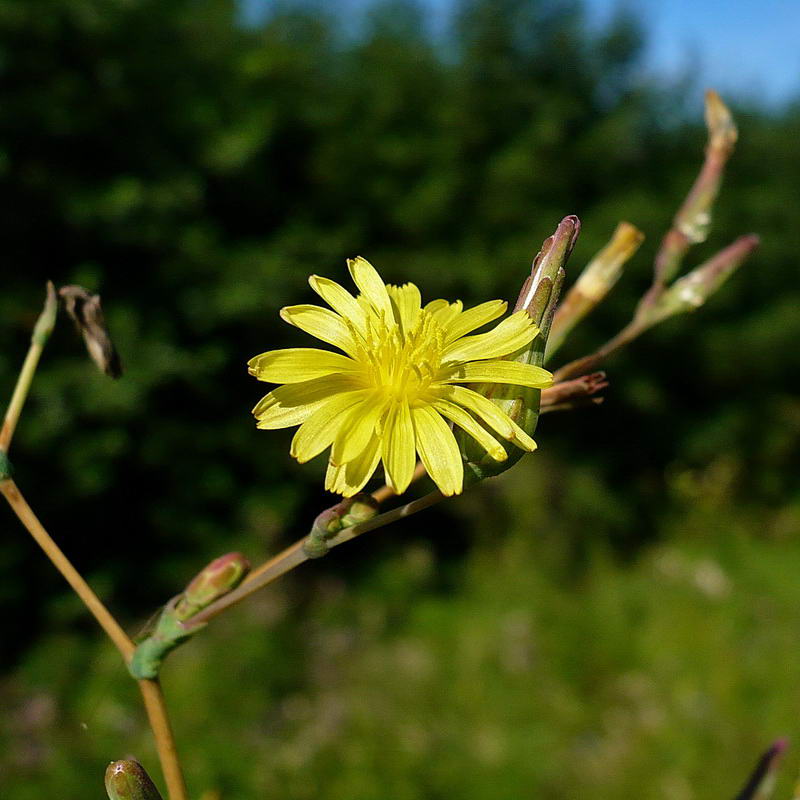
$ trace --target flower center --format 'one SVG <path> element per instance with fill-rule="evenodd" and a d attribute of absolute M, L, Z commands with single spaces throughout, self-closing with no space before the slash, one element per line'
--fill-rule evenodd
<path fill-rule="evenodd" d="M 406 400 L 411 403 L 418 399 L 428 388 L 439 370 L 444 346 L 444 334 L 441 327 L 429 312 L 421 309 L 407 329 L 393 319 L 387 321 L 381 316 L 369 314 L 366 341 L 359 349 L 358 359 L 364 367 L 366 381 L 370 386 L 382 391 L 386 399 L 391 401 Z"/>

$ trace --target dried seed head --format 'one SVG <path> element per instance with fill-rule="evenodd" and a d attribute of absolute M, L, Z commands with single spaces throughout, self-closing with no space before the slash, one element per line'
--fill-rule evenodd
<path fill-rule="evenodd" d="M 83 338 L 89 355 L 101 371 L 113 378 L 119 378 L 122 374 L 121 361 L 110 337 L 102 309 L 99 295 L 93 295 L 81 286 L 69 285 L 58 290 L 67 312 L 73 320 L 79 333 Z"/>

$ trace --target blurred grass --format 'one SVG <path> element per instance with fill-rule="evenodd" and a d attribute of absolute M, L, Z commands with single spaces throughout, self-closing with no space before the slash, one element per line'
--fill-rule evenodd
<path fill-rule="evenodd" d="M 346 800 L 492 797 L 717 799 L 733 797 L 761 749 L 779 735 L 799 738 L 800 668 L 796 644 L 800 621 L 800 543 L 792 535 L 800 508 L 789 505 L 766 512 L 730 508 L 728 501 L 730 471 L 721 462 L 700 475 L 675 472 L 670 485 L 677 511 L 659 520 L 658 541 L 623 561 L 594 539 L 585 560 L 575 560 L 555 512 L 534 500 L 556 476 L 544 457 L 452 503 L 452 512 L 471 543 L 459 559 L 436 552 L 448 530 L 421 537 L 410 521 L 335 552 L 337 576 L 310 565 L 219 621 L 173 656 L 163 674 L 192 788 L 217 788 L 226 800 L 276 796 Z M 122 675 L 115 652 L 95 636 L 47 634 L 26 654 L 15 676 L 2 684 L 2 769 L 13 799 L 91 796 L 104 761 L 134 752 L 155 770 L 155 758 L 132 683 Z M 786 793 L 800 758 L 791 750 L 779 789 Z M 67 618 L 81 613 L 63 596 L 52 611 Z"/>

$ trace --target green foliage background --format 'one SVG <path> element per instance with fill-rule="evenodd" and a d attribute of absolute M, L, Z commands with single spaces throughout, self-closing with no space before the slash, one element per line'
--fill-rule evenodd
<path fill-rule="evenodd" d="M 657 84 L 641 70 L 641 35 L 636 19 L 619 15 L 605 30 L 589 29 L 579 4 L 554 0 L 461 0 L 447 32 L 432 33 L 424 5 L 382 2 L 356 20 L 331 4 L 280 4 L 260 26 L 245 26 L 229 0 L 0 0 L 0 240 L 3 244 L 0 385 L 10 393 L 47 278 L 99 290 L 128 373 L 116 384 L 95 373 L 63 318 L 46 353 L 13 449 L 19 483 L 61 544 L 132 630 L 214 556 L 238 548 L 257 560 L 298 537 L 330 499 L 321 491 L 322 464 L 299 467 L 287 455 L 290 432 L 257 433 L 248 412 L 264 391 L 243 368 L 254 353 L 299 342 L 276 315 L 280 306 L 312 299 L 305 280 L 312 271 L 345 280 L 344 258 L 363 253 L 393 282 L 413 280 L 431 297 L 513 298 L 541 241 L 567 212 L 580 215 L 584 229 L 572 262 L 573 276 L 623 218 L 649 235 L 610 300 L 570 339 L 563 357 L 579 356 L 618 330 L 649 281 L 652 254 L 699 166 L 705 134 L 690 86 Z M 544 418 L 538 436 L 540 451 L 505 476 L 418 519 L 367 538 L 305 568 L 225 617 L 171 658 L 164 677 L 192 790 L 218 789 L 225 800 L 275 796 L 335 800 L 450 798 L 716 798 L 733 796 L 758 752 L 779 734 L 800 739 L 797 641 L 800 628 L 800 496 L 798 492 L 800 285 L 797 280 L 800 111 L 796 105 L 770 114 L 748 107 L 735 109 L 741 132 L 709 241 L 691 254 L 699 262 L 742 232 L 759 232 L 763 248 L 701 313 L 664 324 L 607 365 L 613 385 L 601 410 Z M 1 510 L 0 564 L 0 782 L 3 798 L 100 797 L 104 762 L 134 752 L 156 773 L 156 762 L 136 693 L 113 652 L 7 510 Z"/>

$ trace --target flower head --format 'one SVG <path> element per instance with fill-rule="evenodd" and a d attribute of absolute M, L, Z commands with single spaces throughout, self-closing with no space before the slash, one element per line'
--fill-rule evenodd
<path fill-rule="evenodd" d="M 331 447 L 325 488 L 349 497 L 361 490 L 382 460 L 387 482 L 398 495 L 409 487 L 418 455 L 428 473 L 445 496 L 462 492 L 464 462 L 449 422 L 461 428 L 499 462 L 508 455 L 494 433 L 527 451 L 535 450 L 536 444 L 514 421 L 487 398 L 462 384 L 492 383 L 544 388 L 552 383 L 552 374 L 539 367 L 501 359 L 527 345 L 539 332 L 526 311 L 514 313 L 487 333 L 468 335 L 505 313 L 506 303 L 493 300 L 464 311 L 460 301 L 452 303 L 439 299 L 422 306 L 420 292 L 416 285 L 386 286 L 374 267 L 361 257 L 347 261 L 351 276 L 361 294 L 355 297 L 332 280 L 311 275 L 310 286 L 333 310 L 311 305 L 284 307 L 280 315 L 287 322 L 342 351 L 302 348 L 268 351 L 248 361 L 249 372 L 261 381 L 283 384 L 266 395 L 253 410 L 259 429 L 275 429 L 300 425 L 291 443 L 291 454 L 302 464 Z"/>

